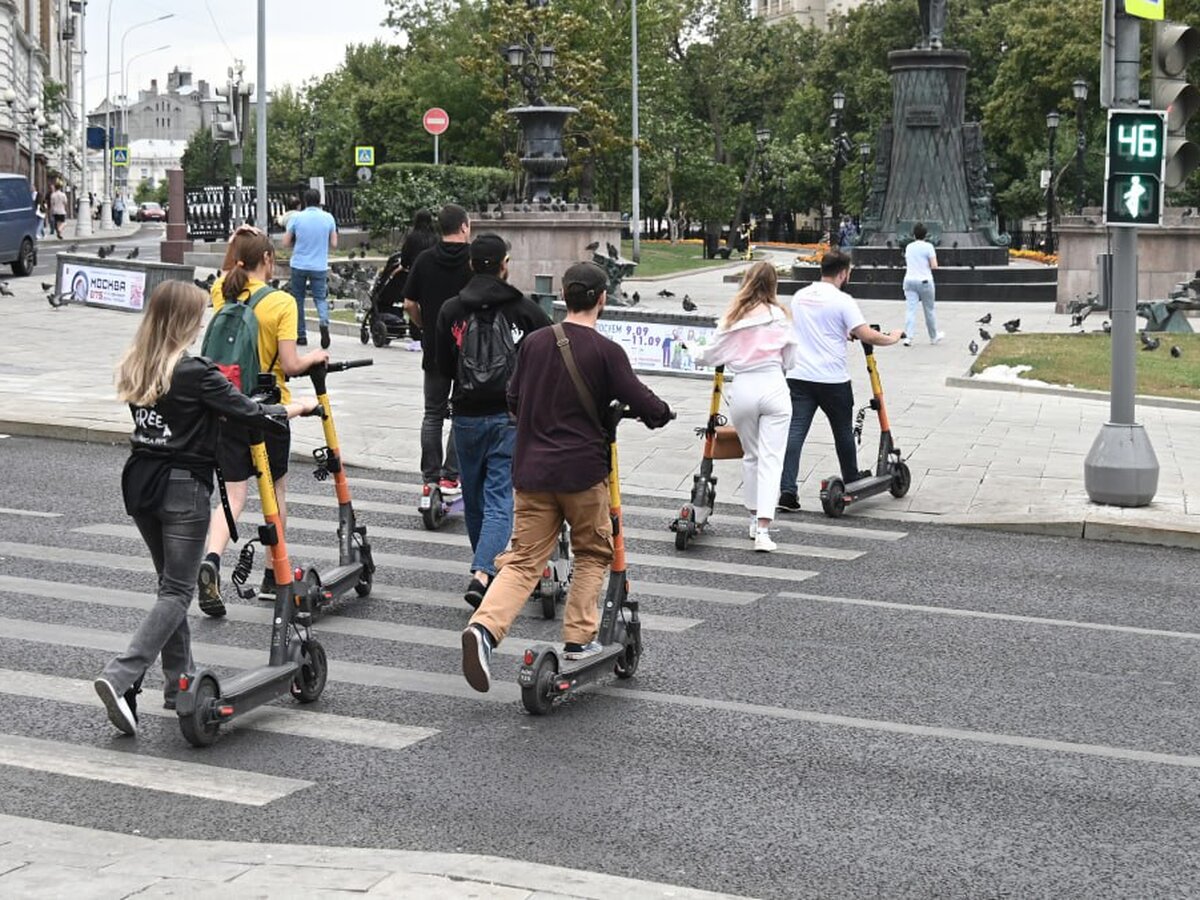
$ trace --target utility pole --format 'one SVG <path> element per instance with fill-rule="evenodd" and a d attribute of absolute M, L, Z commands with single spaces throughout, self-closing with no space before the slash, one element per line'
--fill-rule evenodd
<path fill-rule="evenodd" d="M 258 84 L 256 130 L 256 223 L 264 232 L 269 231 L 267 196 L 268 177 L 267 168 L 267 117 L 266 94 L 266 0 L 258 0 L 257 27 L 257 76 Z"/>
<path fill-rule="evenodd" d="M 632 87 L 632 206 L 631 225 L 633 262 L 640 262 L 641 241 L 640 236 L 640 224 L 641 200 L 640 196 L 639 101 L 639 64 L 637 10 L 637 0 L 631 0 Z"/>
<path fill-rule="evenodd" d="M 83 0 L 80 7 L 79 33 L 80 39 L 80 89 L 79 94 L 81 131 L 80 162 L 81 171 L 79 193 L 77 199 L 77 212 L 76 237 L 91 237 L 93 233 L 92 229 L 91 206 L 88 189 L 88 146 L 87 142 L 88 124 L 86 100 L 86 12 L 87 1 Z"/>
<path fill-rule="evenodd" d="M 1124 507 L 1148 506 L 1157 492 L 1159 465 L 1146 430 L 1135 421 L 1136 357 L 1135 341 L 1136 325 L 1138 233 L 1136 227 L 1110 227 L 1109 236 L 1112 253 L 1112 366 L 1109 421 L 1101 428 L 1084 462 L 1085 489 L 1093 502 Z M 1115 56 L 1112 106 L 1118 109 L 1138 109 L 1140 96 L 1140 20 L 1118 10 L 1115 17 Z M 1105 0 L 1107 7 L 1116 0 Z"/>

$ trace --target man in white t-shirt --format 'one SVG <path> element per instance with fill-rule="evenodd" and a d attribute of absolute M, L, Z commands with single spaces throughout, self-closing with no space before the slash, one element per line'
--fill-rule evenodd
<path fill-rule="evenodd" d="M 786 373 L 792 401 L 792 416 L 782 474 L 778 509 L 785 512 L 799 512 L 797 481 L 801 451 L 816 411 L 820 409 L 830 422 L 843 480 L 847 484 L 860 478 L 853 428 L 853 393 L 847 361 L 847 341 L 852 337 L 869 344 L 880 346 L 895 344 L 904 336 L 902 331 L 881 333 L 867 324 L 855 300 L 843 290 L 850 277 L 851 266 L 850 257 L 839 250 L 829 250 L 821 262 L 821 279 L 796 293 L 791 304 L 793 324 L 799 343 L 798 364 Z"/>
<path fill-rule="evenodd" d="M 944 332 L 938 332 L 934 308 L 935 292 L 933 273 L 938 267 L 936 252 L 932 244 L 925 240 L 928 231 L 923 223 L 915 223 L 913 230 L 914 240 L 905 246 L 906 271 L 903 282 L 903 290 L 906 300 L 906 331 L 905 346 L 911 346 L 912 338 L 916 331 L 916 316 L 918 305 L 923 307 L 926 325 L 931 344 L 937 345 L 944 339 Z"/>

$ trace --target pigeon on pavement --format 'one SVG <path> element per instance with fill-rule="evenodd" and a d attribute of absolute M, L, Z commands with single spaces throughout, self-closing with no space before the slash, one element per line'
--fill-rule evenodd
<path fill-rule="evenodd" d="M 139 255 L 139 248 L 135 246 L 126 256 L 126 259 L 132 260 L 137 258 Z"/>
<path fill-rule="evenodd" d="M 608 255 L 611 259 L 618 259 L 620 256 L 619 248 L 610 243 L 606 243 L 606 247 Z"/>
<path fill-rule="evenodd" d="M 1155 339 L 1143 340 L 1143 344 L 1142 351 L 1154 351 L 1158 349 L 1161 343 L 1160 339 L 1156 338 Z"/>
<path fill-rule="evenodd" d="M 1106 334 L 1111 334 L 1111 322 L 1107 319 L 1102 322 L 1102 331 Z"/>
<path fill-rule="evenodd" d="M 97 249 L 97 256 L 101 259 L 106 259 L 109 254 L 108 248 L 103 246 Z"/>
<path fill-rule="evenodd" d="M 68 246 L 67 251 L 69 253 L 75 253 L 78 249 L 78 243 L 73 243 Z"/>
<path fill-rule="evenodd" d="M 664 288 L 658 292 L 658 296 L 665 298 L 670 298 L 675 296 L 674 292 Z"/>
<path fill-rule="evenodd" d="M 634 291 L 631 298 L 632 302 L 631 306 L 632 305 L 636 305 L 640 300 L 640 294 L 638 291 Z"/>
<path fill-rule="evenodd" d="M 590 243 L 586 245 L 585 250 L 590 251 L 595 251 L 599 249 L 600 243 L 598 240 Z"/>
<path fill-rule="evenodd" d="M 49 291 L 53 289 L 53 285 L 48 283 L 41 283 L 41 288 L 45 291 Z"/>
<path fill-rule="evenodd" d="M 57 308 L 64 306 L 70 301 L 73 295 L 69 292 L 56 295 L 53 291 L 47 293 L 47 300 L 52 307 Z"/>
<path fill-rule="evenodd" d="M 975 340 L 973 340 L 968 344 L 968 349 L 972 356 L 978 354 L 979 346 Z"/>
<path fill-rule="evenodd" d="M 990 312 L 975 321 L 978 323 L 984 325 L 990 324 L 992 320 L 992 315 Z"/>
<path fill-rule="evenodd" d="M 9 297 L 14 296 L 14 294 L 9 287 L 9 283 L 5 281 L 6 282 L 0 282 L 0 296 L 4 296 Z"/>
<path fill-rule="evenodd" d="M 1018 318 L 1003 323 L 1006 331 L 1011 334 L 1019 331 L 1020 329 L 1021 320 Z"/>
<path fill-rule="evenodd" d="M 693 312 L 698 308 L 694 301 L 686 294 L 685 294 L 682 300 L 682 306 L 685 311 L 689 312 Z"/>
<path fill-rule="evenodd" d="M 982 340 L 987 341 L 991 341 L 992 337 L 991 333 L 981 327 L 979 330 L 979 334 Z"/>
<path fill-rule="evenodd" d="M 1173 358 L 1180 358 L 1182 355 L 1182 349 L 1177 345 L 1172 345 L 1170 349 L 1170 353 Z"/>

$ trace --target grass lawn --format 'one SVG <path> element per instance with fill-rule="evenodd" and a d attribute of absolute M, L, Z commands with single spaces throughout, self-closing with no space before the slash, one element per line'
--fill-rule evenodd
<path fill-rule="evenodd" d="M 703 246 L 699 243 L 680 243 L 673 245 L 665 241 L 650 241 L 642 240 L 641 245 L 641 260 L 631 278 L 646 278 L 706 268 L 728 263 L 724 260 L 703 260 Z M 621 248 L 622 257 L 632 260 L 632 241 L 623 241 Z"/>
<path fill-rule="evenodd" d="M 992 365 L 1031 366 L 1021 377 L 1085 389 L 1107 391 L 1110 387 L 1111 363 L 1111 336 L 1101 333 L 1083 334 L 998 334 L 983 350 L 972 366 L 973 375 Z M 1137 386 L 1138 394 L 1200 401 L 1200 334 L 1162 334 L 1151 334 L 1162 342 L 1157 351 L 1143 351 L 1137 338 Z M 1177 359 L 1170 355 L 1172 345 L 1180 347 L 1183 355 Z"/>
<path fill-rule="evenodd" d="M 353 309 L 335 309 L 330 311 L 330 319 L 333 321 L 347 322 L 352 324 L 356 324 L 356 311 Z"/>

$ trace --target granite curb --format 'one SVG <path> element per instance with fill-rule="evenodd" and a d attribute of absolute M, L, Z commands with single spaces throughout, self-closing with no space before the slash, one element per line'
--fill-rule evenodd
<path fill-rule="evenodd" d="M 10 896 L 35 897 L 80 896 L 86 884 L 86 896 L 122 897 L 298 897 L 322 891 L 349 891 L 369 897 L 472 897 L 511 900 L 613 900 L 630 897 L 682 900 L 736 900 L 738 896 L 479 854 L 168 839 L 124 834 L 0 814 L 0 893 Z"/>
<path fill-rule="evenodd" d="M 946 387 L 1018 393 L 1026 393 L 1105 402 L 1110 402 L 1110 392 L 1051 385 L 1025 384 L 989 380 L 966 376 L 948 376 L 945 380 Z M 1200 401 L 1144 395 L 1137 395 L 1136 403 L 1141 406 L 1175 409 L 1196 412 L 1200 412 Z"/>
<path fill-rule="evenodd" d="M 1135 510 L 1127 514 L 1104 507 L 1079 506 L 1076 510 L 1058 507 L 1020 512 L 933 514 L 890 509 L 882 505 L 872 509 L 870 520 L 878 520 L 964 527 L 1016 533 L 1200 549 L 1200 522 L 1189 521 L 1192 517 L 1159 515 L 1156 522 L 1129 521 L 1128 516 L 1137 514 Z M 127 443 L 129 431 L 124 426 L 103 422 L 91 426 L 52 421 L 33 421 L 0 418 L 0 434 L 115 445 Z M 364 458 L 355 453 L 344 453 L 344 460 L 349 465 L 367 470 L 385 471 L 418 476 L 418 471 L 381 463 L 377 458 Z M 631 497 L 639 495 L 667 498 L 677 497 L 677 492 L 631 487 L 626 491 Z M 293 444 L 292 459 L 307 461 L 311 459 L 311 447 Z"/>

